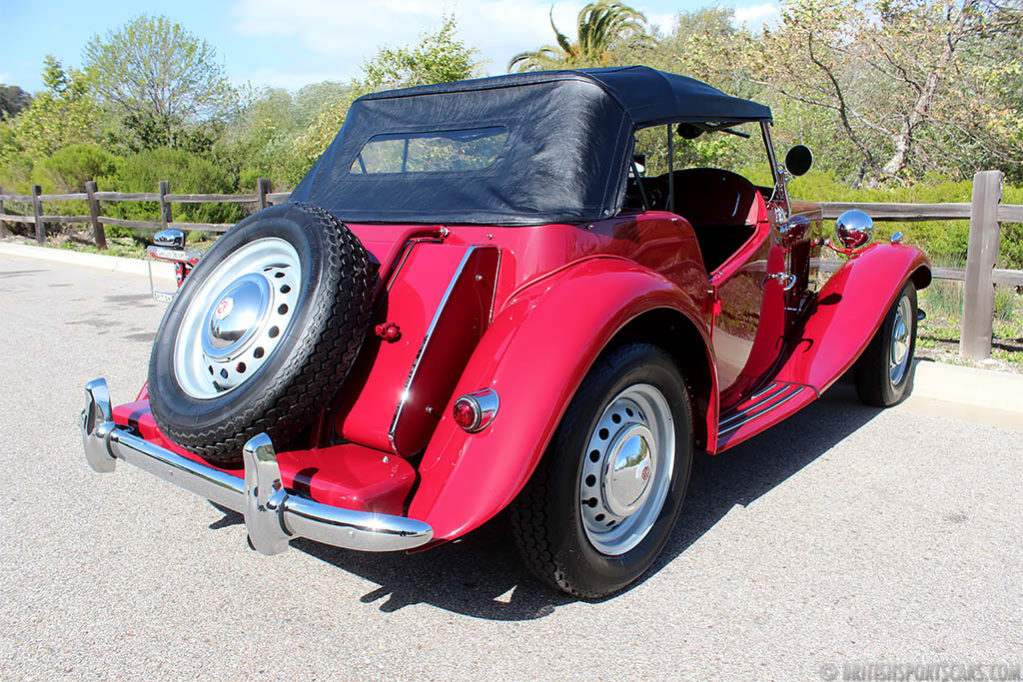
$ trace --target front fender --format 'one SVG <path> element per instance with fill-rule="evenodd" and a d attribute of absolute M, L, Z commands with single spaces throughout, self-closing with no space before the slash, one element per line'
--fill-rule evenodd
<path fill-rule="evenodd" d="M 808 317 L 790 358 L 777 378 L 781 380 L 810 385 L 822 393 L 847 371 L 860 356 L 884 321 L 886 315 L 908 280 L 912 279 L 918 289 L 925 288 L 931 280 L 930 264 L 925 254 L 917 248 L 906 245 L 875 243 L 854 255 L 835 272 L 818 294 L 815 308 Z"/>
<path fill-rule="evenodd" d="M 668 279 L 629 260 L 607 257 L 596 257 L 570 265 L 514 294 L 486 332 L 464 370 L 419 466 L 420 483 L 409 508 L 409 517 L 423 520 L 433 528 L 435 539 L 453 539 L 477 527 L 503 509 L 517 495 L 534 470 L 576 390 L 600 352 L 629 321 L 646 312 L 666 308 L 685 315 L 700 332 L 706 352 L 710 353 L 706 324 L 696 301 Z M 456 425 L 451 416 L 453 404 L 459 395 L 489 387 L 498 393 L 500 404 L 495 420 L 481 432 L 470 435 Z M 708 419 L 717 420 L 716 387 L 713 387 Z"/>

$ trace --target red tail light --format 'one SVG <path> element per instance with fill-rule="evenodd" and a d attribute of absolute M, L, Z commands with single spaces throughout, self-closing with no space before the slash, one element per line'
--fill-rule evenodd
<path fill-rule="evenodd" d="M 456 401 L 453 408 L 453 416 L 455 423 L 468 432 L 473 433 L 480 431 L 491 423 L 496 415 L 499 405 L 498 394 L 492 389 L 485 389 L 460 396 Z"/>

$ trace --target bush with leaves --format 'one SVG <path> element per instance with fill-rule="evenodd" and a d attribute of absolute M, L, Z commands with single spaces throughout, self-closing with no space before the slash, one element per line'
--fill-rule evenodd
<path fill-rule="evenodd" d="M 235 178 L 224 167 L 198 155 L 182 150 L 160 148 L 126 156 L 118 165 L 113 175 L 99 179 L 100 186 L 113 191 L 128 192 L 157 192 L 159 180 L 169 180 L 171 193 L 231 193 L 236 191 Z M 185 222 L 216 223 L 235 223 L 243 217 L 240 205 L 222 203 L 174 204 L 174 219 Z M 117 202 L 103 205 L 106 215 L 131 220 L 160 220 L 159 204 L 155 202 Z"/>
<path fill-rule="evenodd" d="M 46 191 L 52 190 L 59 193 L 84 192 L 86 182 L 93 179 L 112 175 L 116 172 L 118 158 L 96 145 L 70 145 L 57 151 L 50 157 L 41 161 L 36 167 L 33 177 Z"/>

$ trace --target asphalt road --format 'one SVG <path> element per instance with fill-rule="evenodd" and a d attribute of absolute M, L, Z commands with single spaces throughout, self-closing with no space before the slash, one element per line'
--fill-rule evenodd
<path fill-rule="evenodd" d="M 1018 432 L 909 411 L 878 411 L 860 406 L 849 388 L 841 385 L 781 426 L 719 457 L 699 457 L 682 521 L 654 573 L 622 595 L 597 603 L 574 600 L 539 586 L 522 569 L 503 527 L 495 522 L 459 542 L 417 555 L 366 555 L 296 541 L 294 550 L 272 558 L 248 550 L 241 518 L 122 463 L 114 475 L 94 475 L 83 458 L 77 425 L 86 380 L 106 376 L 115 401 L 130 401 L 144 380 L 150 345 L 163 308 L 151 301 L 141 277 L 0 255 L 0 675 L 4 678 L 362 678 L 821 679 L 822 666 L 864 663 L 1023 663 L 1023 436 Z"/>

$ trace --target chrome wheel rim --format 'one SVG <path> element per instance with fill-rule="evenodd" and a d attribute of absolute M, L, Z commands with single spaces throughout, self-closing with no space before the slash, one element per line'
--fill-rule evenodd
<path fill-rule="evenodd" d="M 590 437 L 584 454 L 579 484 L 580 505 L 584 531 L 589 542 L 601 553 L 614 556 L 624 554 L 639 544 L 647 535 L 659 516 L 669 490 L 674 467 L 675 437 L 672 414 L 666 399 L 659 389 L 649 384 L 636 384 L 619 393 L 603 412 Z"/>
<path fill-rule="evenodd" d="M 903 297 L 900 301 L 896 310 L 890 346 L 889 365 L 889 375 L 892 385 L 898 385 L 904 378 L 909 362 L 912 322 L 912 311 L 909 297 Z"/>
<path fill-rule="evenodd" d="M 301 263 L 296 249 L 287 241 L 277 238 L 264 238 L 249 243 L 229 254 L 199 285 L 182 318 L 174 344 L 174 368 L 176 380 L 183 391 L 195 399 L 210 399 L 224 395 L 245 384 L 273 356 L 294 320 L 301 289 Z"/>

